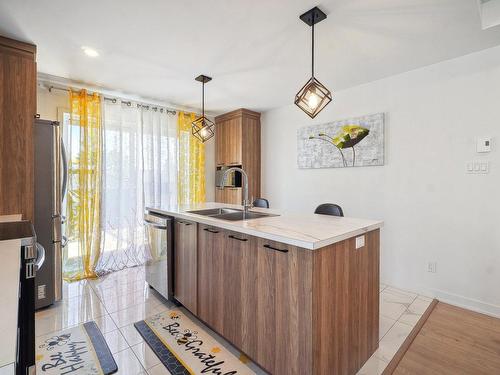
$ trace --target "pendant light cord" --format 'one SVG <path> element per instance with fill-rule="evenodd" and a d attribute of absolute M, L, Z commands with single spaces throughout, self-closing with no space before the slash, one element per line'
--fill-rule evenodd
<path fill-rule="evenodd" d="M 312 31 L 312 52 L 311 50 L 312 56 L 312 78 L 314 78 L 314 20 L 313 18 Z M 313 17 L 314 19 L 314 16 Z"/>
<path fill-rule="evenodd" d="M 203 79 L 202 86 L 202 114 L 203 118 L 205 117 L 204 114 L 204 87 L 205 83 Z"/>

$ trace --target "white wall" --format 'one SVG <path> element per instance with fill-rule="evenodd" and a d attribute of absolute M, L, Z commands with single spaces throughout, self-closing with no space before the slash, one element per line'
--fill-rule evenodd
<path fill-rule="evenodd" d="M 269 199 L 272 207 L 298 212 L 311 212 L 319 203 L 330 202 L 341 204 L 347 216 L 383 219 L 381 250 L 381 281 L 395 286 L 438 297 L 442 300 L 500 316 L 500 143 L 493 141 L 493 152 L 483 155 L 475 153 L 475 136 L 492 136 L 497 141 L 500 127 L 500 46 L 491 49 L 335 93 L 333 102 L 312 121 L 294 105 L 265 112 L 262 118 L 262 196 Z M 386 158 L 384 167 L 298 170 L 296 162 L 296 132 L 299 127 L 378 112 L 386 112 Z M 465 174 L 466 161 L 489 160 L 491 170 L 488 175 Z M 427 273 L 428 261 L 437 261 L 437 273 Z"/>
<path fill-rule="evenodd" d="M 37 112 L 42 119 L 51 120 L 59 120 L 57 108 L 69 108 L 69 98 L 67 92 L 63 91 L 55 90 L 51 92 L 44 88 L 38 86 L 37 91 Z M 212 139 L 206 143 L 205 152 L 206 184 L 206 201 L 214 201 L 215 199 L 215 139 Z"/>
<path fill-rule="evenodd" d="M 57 108 L 69 108 L 69 97 L 67 92 L 58 90 L 52 90 L 52 92 L 45 88 L 39 87 L 37 89 L 37 113 L 40 114 L 41 119 L 58 121 L 58 115 Z"/>

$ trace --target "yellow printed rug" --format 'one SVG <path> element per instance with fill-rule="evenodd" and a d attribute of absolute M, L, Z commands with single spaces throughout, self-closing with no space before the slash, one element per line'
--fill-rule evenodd
<path fill-rule="evenodd" d="M 43 374 L 52 375 L 68 375 L 72 374 L 85 375 L 107 375 L 115 373 L 118 369 L 110 350 L 101 332 L 95 322 L 91 321 L 59 332 L 36 338 L 36 371 L 37 375 Z"/>
<path fill-rule="evenodd" d="M 263 372 L 246 357 L 227 344 L 222 344 L 204 328 L 181 311 L 177 309 L 173 309 L 158 314 L 139 322 L 135 323 L 135 327 L 172 375 L 191 374 L 223 374 L 227 375 L 238 374 L 255 374 Z"/>

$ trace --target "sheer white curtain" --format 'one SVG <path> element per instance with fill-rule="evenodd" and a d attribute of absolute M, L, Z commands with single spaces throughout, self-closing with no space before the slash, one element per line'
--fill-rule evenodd
<path fill-rule="evenodd" d="M 149 257 L 145 241 L 145 233 L 143 223 L 144 208 L 149 205 L 161 205 L 177 202 L 177 140 L 176 117 L 159 108 L 138 106 L 133 103 L 128 104 L 118 102 L 104 101 L 103 108 L 103 123 L 104 131 L 102 209 L 102 235 L 103 251 L 97 269 L 99 274 L 143 264 Z"/>

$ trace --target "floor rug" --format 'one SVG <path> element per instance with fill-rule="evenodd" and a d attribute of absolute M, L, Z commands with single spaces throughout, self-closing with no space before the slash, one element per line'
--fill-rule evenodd
<path fill-rule="evenodd" d="M 95 322 L 91 321 L 59 332 L 36 338 L 36 360 L 37 374 L 58 375 L 68 375 L 72 374 L 85 375 L 89 374 L 102 375 L 108 375 L 117 372 L 118 368 L 109 348 L 101 332 Z"/>
<path fill-rule="evenodd" d="M 204 328 L 178 309 L 163 312 L 134 324 L 136 328 L 167 369 L 174 375 L 195 374 L 257 374 L 252 368 L 256 366 L 248 360 L 243 354 L 228 350 L 227 344 L 223 344 L 218 341 Z"/>

